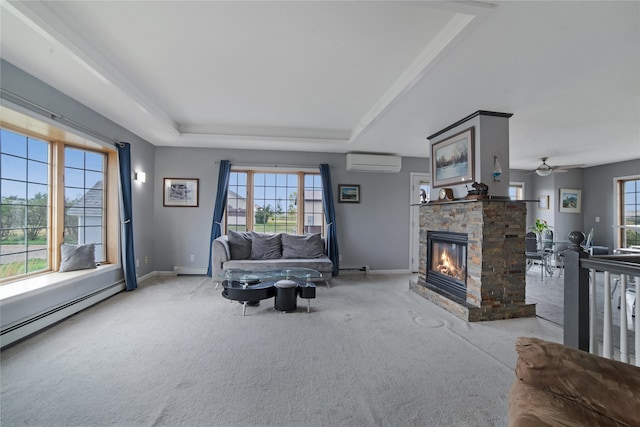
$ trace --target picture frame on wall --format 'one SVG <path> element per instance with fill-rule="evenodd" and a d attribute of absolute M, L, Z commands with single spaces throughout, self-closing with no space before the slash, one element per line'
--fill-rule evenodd
<path fill-rule="evenodd" d="M 338 202 L 343 203 L 360 203 L 360 185 L 342 184 L 338 188 Z"/>
<path fill-rule="evenodd" d="M 163 178 L 163 206 L 168 207 L 198 207 L 199 203 L 199 179 L 195 178 Z"/>
<path fill-rule="evenodd" d="M 540 195 L 538 201 L 538 209 L 541 210 L 548 210 L 549 208 L 550 196 L 548 195 Z"/>
<path fill-rule="evenodd" d="M 559 191 L 559 211 L 566 213 L 581 213 L 581 194 L 583 192 L 579 189 L 573 189 L 561 188 Z"/>
<path fill-rule="evenodd" d="M 431 145 L 431 158 L 432 186 L 435 188 L 455 184 L 461 184 L 473 181 L 474 173 L 474 127 L 470 127 L 450 137 Z"/>

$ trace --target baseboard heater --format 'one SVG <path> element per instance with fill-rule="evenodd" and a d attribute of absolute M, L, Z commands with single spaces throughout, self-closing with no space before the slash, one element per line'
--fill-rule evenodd
<path fill-rule="evenodd" d="M 72 301 L 59 306 L 10 326 L 0 331 L 0 348 L 27 337 L 70 316 L 83 310 L 103 300 L 124 290 L 125 286 L 124 279 L 118 282 Z"/>

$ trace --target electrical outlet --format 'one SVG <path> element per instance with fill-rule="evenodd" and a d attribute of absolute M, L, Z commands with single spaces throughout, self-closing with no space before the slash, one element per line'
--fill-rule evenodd
<path fill-rule="evenodd" d="M 190 259 L 192 262 L 195 261 L 195 256 L 196 255 L 192 254 L 190 255 Z"/>
<path fill-rule="evenodd" d="M 144 259 L 145 264 L 148 264 L 149 262 L 149 257 L 147 256 L 145 256 Z"/>
<path fill-rule="evenodd" d="M 339 257 L 339 261 L 342 261 L 342 256 L 340 253 Z"/>
<path fill-rule="evenodd" d="M 139 264 L 139 259 L 136 259 L 136 267 L 139 267 L 140 263 Z"/>

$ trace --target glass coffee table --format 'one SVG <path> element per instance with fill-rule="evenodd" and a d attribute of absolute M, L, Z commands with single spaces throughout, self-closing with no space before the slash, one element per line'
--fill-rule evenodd
<path fill-rule="evenodd" d="M 276 297 L 275 306 L 287 306 L 295 308 L 295 302 L 285 301 L 287 299 L 299 297 L 307 300 L 307 312 L 310 312 L 310 300 L 315 298 L 315 284 L 312 279 L 322 278 L 322 274 L 316 270 L 305 268 L 282 268 L 278 269 L 257 270 L 239 269 L 225 269 L 222 276 L 215 279 L 223 284 L 222 296 L 228 299 L 241 302 L 243 306 L 243 316 L 245 315 L 247 305 L 258 305 L 260 300 Z M 277 286 L 280 281 L 283 285 L 287 280 L 287 287 Z"/>

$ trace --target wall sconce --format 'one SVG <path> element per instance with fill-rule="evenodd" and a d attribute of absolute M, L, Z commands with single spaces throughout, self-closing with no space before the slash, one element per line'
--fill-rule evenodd
<path fill-rule="evenodd" d="M 146 173 L 141 171 L 136 171 L 135 173 L 135 177 L 134 179 L 139 182 L 144 183 L 146 182 Z"/>
<path fill-rule="evenodd" d="M 494 182 L 498 182 L 501 180 L 497 179 L 502 175 L 502 170 L 497 154 L 494 158 L 493 173 Z"/>

